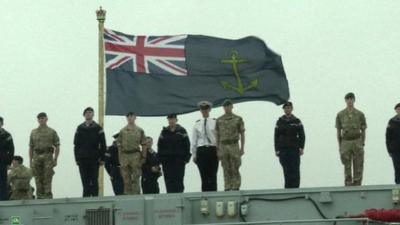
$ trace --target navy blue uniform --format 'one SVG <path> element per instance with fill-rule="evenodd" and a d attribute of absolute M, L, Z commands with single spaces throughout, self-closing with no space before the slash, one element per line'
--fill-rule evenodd
<path fill-rule="evenodd" d="M 83 187 L 83 197 L 98 196 L 99 188 L 98 183 L 99 161 L 104 161 L 106 146 L 106 144 L 104 132 L 101 126 L 94 122 L 90 124 L 83 123 L 79 125 L 76 131 L 74 139 L 74 149 L 75 159 L 79 167 L 80 174 Z"/>
<path fill-rule="evenodd" d="M 395 172 L 395 182 L 396 184 L 400 184 L 400 117 L 396 116 L 389 120 L 387 129 L 386 130 L 386 144 L 387 150 L 391 156 L 392 158 L 393 163 Z"/>
<path fill-rule="evenodd" d="M 7 168 L 11 163 L 12 159 L 14 155 L 14 147 L 13 140 L 11 134 L 2 128 L 0 128 L 0 200 L 8 200 L 9 192 L 7 181 Z"/>
<path fill-rule="evenodd" d="M 156 194 L 160 193 L 158 181 L 157 182 L 158 179 L 161 175 L 161 170 L 157 171 L 157 172 L 152 171 L 152 167 L 157 167 L 160 169 L 160 161 L 158 160 L 157 153 L 153 151 L 149 152 L 148 150 L 146 159 L 142 167 L 142 172 L 141 183 L 143 194 Z"/>
<path fill-rule="evenodd" d="M 280 162 L 283 168 L 284 175 L 285 179 L 285 188 L 298 188 L 300 184 L 300 149 L 304 149 L 305 139 L 304 129 L 302 124 L 300 120 L 293 115 L 289 116 L 283 115 L 285 116 L 280 117 L 276 124 L 274 139 L 275 145 L 275 149 L 276 153 L 279 157 Z"/>
<path fill-rule="evenodd" d="M 115 195 L 121 195 L 124 193 L 124 189 L 123 180 L 120 171 L 120 167 L 118 153 L 118 148 L 115 140 L 112 145 L 108 147 L 108 148 L 105 154 L 105 168 L 110 177 L 113 189 Z"/>
<path fill-rule="evenodd" d="M 167 193 L 180 193 L 184 191 L 184 183 L 183 183 L 185 171 L 185 166 L 187 162 L 189 162 L 191 156 L 190 149 L 190 142 L 187 133 L 185 129 L 179 125 L 176 125 L 176 129 L 172 132 L 168 127 L 164 127 L 160 135 L 158 142 L 158 156 L 162 166 Z"/>

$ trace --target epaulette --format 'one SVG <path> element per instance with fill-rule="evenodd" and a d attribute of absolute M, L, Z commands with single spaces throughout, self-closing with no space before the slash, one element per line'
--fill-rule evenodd
<path fill-rule="evenodd" d="M 196 121 L 196 123 L 201 121 L 201 119 L 200 119 Z"/>

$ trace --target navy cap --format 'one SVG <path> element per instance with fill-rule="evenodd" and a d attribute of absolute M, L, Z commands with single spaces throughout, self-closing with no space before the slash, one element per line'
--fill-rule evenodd
<path fill-rule="evenodd" d="M 282 107 L 283 108 L 288 106 L 293 107 L 293 103 L 288 101 L 289 102 L 284 103 Z"/>
<path fill-rule="evenodd" d="M 42 112 L 38 114 L 37 117 L 38 119 L 41 118 L 47 117 L 47 114 L 44 112 Z"/>
<path fill-rule="evenodd" d="M 202 110 L 206 110 L 211 108 L 212 107 L 212 103 L 208 101 L 201 101 L 198 103 L 198 107 Z"/>
<path fill-rule="evenodd" d="M 94 112 L 94 109 L 92 107 L 88 107 L 84 109 L 83 114 L 84 116 L 86 113 L 87 112 Z"/>
<path fill-rule="evenodd" d="M 176 120 L 177 116 L 176 114 L 169 114 L 167 117 L 167 119 L 175 118 Z"/>
<path fill-rule="evenodd" d="M 345 95 L 345 99 L 351 99 L 349 98 L 355 99 L 355 97 L 354 93 L 350 92 Z"/>

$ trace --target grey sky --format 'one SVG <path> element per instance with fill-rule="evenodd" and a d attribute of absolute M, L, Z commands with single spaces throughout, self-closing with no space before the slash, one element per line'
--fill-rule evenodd
<path fill-rule="evenodd" d="M 148 35 L 201 34 L 229 38 L 238 38 L 250 35 L 255 35 L 265 40 L 268 46 L 282 56 L 295 109 L 294 113 L 304 122 L 307 140 L 301 167 L 301 187 L 343 185 L 343 169 L 340 163 L 334 125 L 335 114 L 344 107 L 343 97 L 346 92 L 353 91 L 356 95 L 356 106 L 366 114 L 368 126 L 366 146 L 364 184 L 393 184 L 393 169 L 384 144 L 384 133 L 388 119 L 394 115 L 393 106 L 400 101 L 399 92 L 400 50 L 400 2 L 393 0 L 324 1 L 316 0 L 235 1 L 229 0 L 117 1 L 10 1 L 2 0 L 0 10 L 2 33 L 0 64 L 0 84 L 1 90 L 0 113 L 5 119 L 5 128 L 13 134 L 17 153 L 27 158 L 29 133 L 36 125 L 36 113 L 43 111 L 48 113 L 50 126 L 58 131 L 61 139 L 61 153 L 53 183 L 55 197 L 73 197 L 81 195 L 81 185 L 78 170 L 74 162 L 72 140 L 77 125 L 83 121 L 82 110 L 87 106 L 97 107 L 98 30 L 94 12 L 101 4 L 107 11 L 106 27 L 127 33 Z M 234 111 L 245 119 L 247 140 L 242 167 L 243 189 L 279 188 L 283 186 L 282 170 L 273 150 L 273 132 L 276 120 L 282 113 L 281 108 L 267 102 L 251 102 L 235 105 Z M 166 118 L 138 118 L 137 123 L 156 140 L 162 127 L 166 124 Z M 200 179 L 197 168 L 191 162 L 187 168 L 185 180 L 186 191 L 200 191 Z M 112 135 L 125 125 L 125 118 L 112 116 L 105 119 L 105 129 L 109 145 Z M 194 122 L 201 116 L 196 112 L 179 117 L 179 122 L 191 133 Z M 108 176 L 105 176 L 105 195 L 111 195 L 111 188 Z M 212 117 L 219 117 L 222 113 L 222 108 L 212 110 Z M 219 190 L 223 190 L 222 168 L 219 172 Z M 161 177 L 160 184 L 164 193 L 164 183 Z"/>

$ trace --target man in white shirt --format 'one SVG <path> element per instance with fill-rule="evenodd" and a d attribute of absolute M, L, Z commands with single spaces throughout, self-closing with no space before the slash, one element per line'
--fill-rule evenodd
<path fill-rule="evenodd" d="M 194 126 L 192 136 L 192 143 L 191 150 L 193 157 L 193 162 L 197 164 L 200 174 L 202 182 L 202 191 L 217 191 L 217 181 L 218 161 L 216 144 L 215 133 L 215 128 L 216 120 L 213 118 L 209 118 L 209 115 L 212 105 L 209 101 L 201 101 L 198 105 L 200 109 L 202 115 L 202 119 L 197 120 Z"/>

